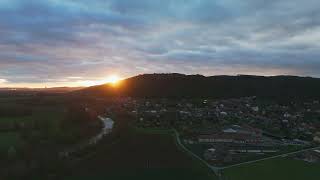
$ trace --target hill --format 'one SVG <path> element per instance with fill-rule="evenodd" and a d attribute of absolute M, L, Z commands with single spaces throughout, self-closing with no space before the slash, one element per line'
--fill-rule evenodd
<path fill-rule="evenodd" d="M 90 87 L 73 93 L 78 95 L 87 96 L 107 97 L 114 96 L 143 97 L 151 97 L 160 98 L 164 97 L 177 98 L 198 98 L 202 97 L 209 98 L 228 98 L 250 96 L 284 98 L 311 98 L 320 99 L 320 79 L 308 77 L 284 76 L 273 76 L 269 77 L 259 76 L 240 75 L 236 76 L 210 76 L 208 77 L 200 75 L 167 74 L 166 74 L 144 74 L 123 80 L 118 86 L 113 86 L 110 84 Z"/>

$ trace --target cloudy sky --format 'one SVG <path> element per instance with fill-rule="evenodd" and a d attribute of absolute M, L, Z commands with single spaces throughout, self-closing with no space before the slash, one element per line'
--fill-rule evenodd
<path fill-rule="evenodd" d="M 111 75 L 117 75 L 123 78 L 144 73 L 159 73 L 174 72 L 190 74 L 219 75 L 224 74 L 233 75 L 240 74 L 277 75 L 284 74 L 320 77 L 320 0 L 314 0 L 140 0 L 0 0 L 0 86 L 31 86 L 35 87 L 54 86 L 70 86 L 87 85 L 102 81 Z"/>

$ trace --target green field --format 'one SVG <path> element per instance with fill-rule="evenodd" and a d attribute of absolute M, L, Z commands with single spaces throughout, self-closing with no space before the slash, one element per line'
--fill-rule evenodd
<path fill-rule="evenodd" d="M 59 132 L 59 125 L 60 121 L 63 117 L 63 108 L 55 106 L 36 106 L 31 109 L 33 110 L 32 115 L 27 116 L 7 117 L 0 116 L 0 126 L 2 130 L 0 133 L 0 154 L 6 154 L 8 149 L 12 146 L 15 147 L 19 146 L 22 142 L 21 134 L 21 126 L 23 126 L 27 129 L 38 129 L 33 131 L 43 135 L 48 138 L 57 136 Z M 2 128 L 4 127 L 11 127 L 8 129 Z M 20 128 L 16 129 L 18 125 Z"/>
<path fill-rule="evenodd" d="M 20 145 L 21 144 L 21 140 L 18 133 L 13 132 L 10 132 L 6 133 L 0 133 L 0 153 L 7 153 L 9 148 L 12 147 L 16 147 Z"/>
<path fill-rule="evenodd" d="M 259 162 L 232 168 L 224 170 L 223 173 L 224 177 L 229 180 L 288 180 L 320 180 L 320 163 L 316 164 L 304 162 L 304 161 L 287 158 L 276 158 L 278 159 L 273 159 Z"/>
<path fill-rule="evenodd" d="M 57 125 L 63 117 L 63 113 L 64 111 L 63 107 L 59 106 L 36 106 L 32 108 L 32 115 L 25 116 L 11 117 L 6 117 L 0 116 L 0 125 L 8 126 L 8 124 L 23 123 L 27 126 L 31 123 L 47 124 L 47 126 L 52 127 L 56 127 Z"/>
<path fill-rule="evenodd" d="M 118 124 L 119 134 L 109 143 L 105 142 L 98 147 L 96 152 L 88 157 L 76 163 L 69 175 L 65 179 L 67 180 L 80 179 L 92 179 L 96 180 L 103 179 L 112 179 L 153 180 L 177 180 L 181 179 L 186 180 L 212 180 L 217 179 L 209 169 L 200 162 L 186 153 L 177 146 L 173 132 L 174 131 L 168 130 L 136 129 L 128 126 L 128 122 L 122 122 L 123 126 Z"/>
<path fill-rule="evenodd" d="M 6 117 L 0 116 L 0 123 L 3 123 L 15 121 L 27 121 L 43 119 L 44 120 L 56 120 L 57 118 L 61 118 L 62 113 L 61 112 L 63 111 L 62 107 L 56 106 L 37 106 L 32 108 L 32 111 L 33 109 L 32 115 L 28 116 L 12 117 Z"/>
<path fill-rule="evenodd" d="M 204 166 L 200 162 L 193 159 L 179 149 L 176 145 L 172 136 L 163 134 L 148 134 L 139 133 L 135 134 L 131 134 L 129 138 L 122 139 L 118 142 L 108 147 L 104 147 L 96 154 L 80 163 L 74 170 L 73 175 L 65 179 L 123 179 L 146 180 L 152 179 L 157 180 L 174 180 L 178 179 L 191 180 L 195 179 L 204 180 L 211 180 L 216 179 L 211 172 Z"/>
<path fill-rule="evenodd" d="M 65 179 L 68 180 L 90 180 L 88 179 L 97 180 L 104 180 L 108 179 L 117 180 L 205 180 L 210 179 L 205 175 L 201 174 L 196 170 L 191 169 L 187 168 L 157 168 L 143 169 L 139 169 L 133 168 L 135 169 L 127 169 L 117 170 L 105 169 L 105 174 L 85 176 L 71 177 Z"/>

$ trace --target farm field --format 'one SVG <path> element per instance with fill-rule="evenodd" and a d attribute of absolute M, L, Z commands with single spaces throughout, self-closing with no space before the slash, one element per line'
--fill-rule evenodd
<path fill-rule="evenodd" d="M 6 154 L 10 147 L 14 147 L 15 148 L 21 145 L 21 140 L 18 133 L 12 132 L 8 132 L 6 133 L 0 133 L 0 154 Z"/>
<path fill-rule="evenodd" d="M 132 179 L 147 180 L 151 179 L 158 180 L 174 180 L 178 179 L 191 180 L 195 179 L 204 180 L 213 180 L 217 178 L 202 164 L 185 153 L 177 146 L 174 138 L 170 132 L 160 131 L 151 131 L 135 130 L 132 128 L 126 127 L 121 130 L 118 139 L 109 144 L 101 145 L 95 154 L 77 164 L 66 179 L 92 179 Z"/>
<path fill-rule="evenodd" d="M 16 100 L 15 98 L 9 99 L 0 98 L 0 107 L 1 111 L 0 116 L 0 154 L 6 154 L 10 147 L 17 147 L 21 145 L 23 141 L 21 135 L 23 134 L 21 130 L 24 129 L 26 130 L 38 128 L 38 131 L 33 131 L 36 133 L 41 133 L 47 137 L 51 137 L 56 136 L 59 130 L 59 124 L 62 119 L 64 115 L 64 110 L 62 106 L 52 105 L 43 105 L 31 106 L 31 107 L 27 104 L 22 104 L 14 102 Z M 17 110 L 26 109 L 27 113 L 25 115 L 24 110 L 21 112 Z M 14 115 L 9 115 L 5 113 L 12 112 L 12 114 L 17 113 Z"/>
<path fill-rule="evenodd" d="M 320 176 L 320 164 L 315 164 L 289 158 L 278 158 L 276 159 L 268 160 L 232 168 L 223 171 L 223 175 L 226 179 L 231 180 L 257 180 L 255 179 L 264 180 L 282 180 L 286 179 L 295 180 L 300 180 L 304 179 L 311 180 L 318 180 Z"/>
<path fill-rule="evenodd" d="M 49 106 L 47 107 L 37 107 L 33 108 L 33 110 L 32 115 L 23 116 L 13 117 L 1 117 L 0 115 L 0 123 L 4 124 L 5 123 L 12 123 L 19 122 L 30 123 L 33 121 L 41 120 L 46 121 L 55 121 L 61 119 L 62 115 L 63 115 L 62 112 L 63 111 L 61 107 Z"/>

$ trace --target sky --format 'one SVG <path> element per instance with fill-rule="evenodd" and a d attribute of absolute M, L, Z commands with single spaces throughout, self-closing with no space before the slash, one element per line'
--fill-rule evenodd
<path fill-rule="evenodd" d="M 320 77 L 320 0 L 314 0 L 138 0 L 0 0 L 0 87 L 35 87 L 68 86 L 84 86 L 102 83 L 111 76 L 117 76 L 123 78 L 146 73 L 176 73 L 212 75 L 233 75 L 242 74 L 265 75 L 294 75 Z"/>

